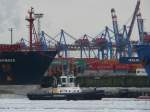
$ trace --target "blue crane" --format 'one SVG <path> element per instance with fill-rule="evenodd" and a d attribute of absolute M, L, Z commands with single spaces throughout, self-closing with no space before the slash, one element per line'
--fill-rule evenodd
<path fill-rule="evenodd" d="M 88 38 L 91 37 L 86 34 L 84 34 L 83 37 L 82 37 L 79 39 L 75 41 L 75 45 L 79 46 L 80 48 L 80 57 L 83 58 L 83 50 L 86 57 L 88 57 L 87 53 L 86 52 L 86 48 L 88 48 L 89 50 L 89 57 L 90 59 L 90 42 Z"/>
<path fill-rule="evenodd" d="M 117 19 L 117 16 L 114 8 L 112 8 L 111 11 L 112 20 L 114 33 L 116 45 L 116 56 L 118 59 L 118 54 L 120 58 L 123 54 L 124 49 L 125 51 L 125 45 L 124 44 L 125 40 L 124 40 L 122 35 L 119 31 Z"/>
<path fill-rule="evenodd" d="M 138 26 L 139 36 L 140 43 L 143 43 L 144 41 L 144 26 L 142 17 L 140 11 L 137 15 L 137 22 Z"/>
<path fill-rule="evenodd" d="M 104 31 L 103 31 L 92 40 L 92 42 L 95 48 L 96 47 L 98 51 L 98 58 L 101 59 L 99 58 L 106 59 L 107 58 L 108 60 L 109 56 L 108 54 L 110 53 L 110 60 L 112 57 L 112 44 L 111 40 L 110 33 L 111 30 L 106 26 Z"/>
<path fill-rule="evenodd" d="M 132 50 L 130 40 L 131 34 L 134 26 L 135 20 L 139 10 L 140 4 L 140 0 L 138 0 L 133 14 L 132 20 L 129 27 L 129 31 L 128 31 L 126 40 L 127 44 L 128 51 L 128 55 L 130 58 L 132 54 Z"/>
<path fill-rule="evenodd" d="M 126 26 L 124 25 L 123 29 L 123 33 L 120 33 L 118 26 L 116 12 L 115 14 L 115 9 L 111 9 L 111 11 L 113 26 L 114 32 L 116 44 L 116 55 L 120 54 L 119 55 L 119 58 L 125 56 L 126 50 L 127 49 L 128 56 L 130 57 L 132 53 L 132 51 L 130 39 L 132 32 L 136 17 L 137 14 L 139 9 L 140 4 L 140 0 L 138 0 L 134 11 L 132 19 L 130 24 L 128 32 Z"/>

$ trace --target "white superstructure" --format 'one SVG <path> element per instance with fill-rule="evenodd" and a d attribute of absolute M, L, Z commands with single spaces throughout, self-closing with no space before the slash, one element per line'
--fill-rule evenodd
<path fill-rule="evenodd" d="M 52 88 L 50 91 L 50 92 L 55 93 L 78 93 L 82 92 L 82 91 L 79 86 L 76 86 L 75 81 L 75 76 L 73 75 L 62 75 L 60 78 L 60 84 L 58 84 L 56 88 Z"/>

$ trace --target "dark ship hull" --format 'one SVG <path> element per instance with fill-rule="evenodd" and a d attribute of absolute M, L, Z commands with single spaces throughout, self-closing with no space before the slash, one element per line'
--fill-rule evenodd
<path fill-rule="evenodd" d="M 56 93 L 58 94 L 54 93 L 55 94 L 51 93 L 47 93 L 39 94 L 35 93 L 37 94 L 33 93 L 27 94 L 27 97 L 31 100 L 101 100 L 101 99 L 104 95 L 104 91 L 92 91 L 90 92 L 73 93 L 60 93 L 62 94 Z"/>
<path fill-rule="evenodd" d="M 149 78 L 150 76 L 150 45 L 136 45 L 135 47 L 138 54 L 138 56 L 141 62 L 144 66 L 145 69 L 148 74 Z"/>
<path fill-rule="evenodd" d="M 57 52 L 58 51 L 3 51 L 5 52 L 0 52 L 0 84 L 14 84 L 18 85 L 31 84 L 40 84 L 41 82 L 42 77 L 44 74 L 50 63 L 51 63 L 55 56 Z"/>

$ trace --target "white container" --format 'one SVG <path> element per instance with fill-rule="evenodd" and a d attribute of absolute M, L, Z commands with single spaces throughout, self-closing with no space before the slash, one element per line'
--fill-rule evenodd
<path fill-rule="evenodd" d="M 137 68 L 136 71 L 136 75 L 139 76 L 147 76 L 148 75 L 145 69 L 143 68 Z"/>

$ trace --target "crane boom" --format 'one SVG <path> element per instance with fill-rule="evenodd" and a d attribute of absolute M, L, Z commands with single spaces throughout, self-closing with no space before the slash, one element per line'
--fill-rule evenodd
<path fill-rule="evenodd" d="M 136 16 L 138 12 L 140 4 L 140 0 L 138 0 L 134 11 L 133 16 L 131 23 L 129 27 L 129 29 L 127 37 L 129 40 L 133 29 L 133 28 Z"/>

